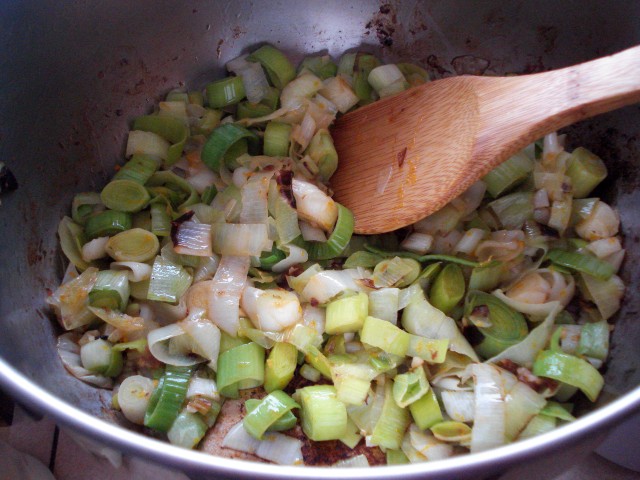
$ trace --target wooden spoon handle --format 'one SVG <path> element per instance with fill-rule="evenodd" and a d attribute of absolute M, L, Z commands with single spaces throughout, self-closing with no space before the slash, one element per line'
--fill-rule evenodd
<path fill-rule="evenodd" d="M 612 55 L 563 69 L 537 74 L 505 78 L 482 77 L 475 80 L 483 82 L 476 87 L 480 108 L 480 119 L 477 139 L 472 157 L 486 165 L 485 171 L 492 169 L 505 159 L 541 136 L 578 121 L 640 101 L 640 45 Z"/>

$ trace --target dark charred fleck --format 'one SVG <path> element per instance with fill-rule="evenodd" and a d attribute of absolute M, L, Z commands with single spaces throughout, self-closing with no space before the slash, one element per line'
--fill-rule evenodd
<path fill-rule="evenodd" d="M 175 220 L 171 222 L 171 239 L 175 247 L 179 244 L 178 237 L 179 229 L 182 223 L 191 219 L 194 215 L 194 211 L 190 210 Z"/>
<path fill-rule="evenodd" d="M 119 109 L 115 110 L 116 117 L 117 116 L 121 116 L 123 115 L 123 111 L 120 109 Z"/>
<path fill-rule="evenodd" d="M 470 55 L 462 55 L 454 58 L 451 62 L 451 64 L 458 75 L 483 75 L 491 63 L 486 59 Z"/>
<path fill-rule="evenodd" d="M 434 55 L 430 55 L 427 59 L 427 65 L 437 72 L 441 76 L 448 73 L 452 73 L 448 69 L 444 67 L 438 57 Z"/>
<path fill-rule="evenodd" d="M 287 273 L 287 276 L 293 277 L 297 277 L 298 276 L 304 272 L 304 268 L 301 265 L 297 264 L 299 265 L 294 265 L 290 267 Z"/>
<path fill-rule="evenodd" d="M 519 367 L 516 363 L 509 359 L 502 359 L 497 362 L 496 361 L 496 365 L 514 374 L 515 375 L 517 375 L 517 371 Z"/>
<path fill-rule="evenodd" d="M 296 203 L 295 198 L 293 194 L 292 183 L 293 174 L 291 170 L 280 170 L 275 176 L 276 181 L 279 187 L 280 194 L 284 197 L 292 208 L 296 208 Z"/>
<path fill-rule="evenodd" d="M 407 151 L 407 147 L 404 147 L 397 155 L 398 166 L 401 167 L 403 166 L 405 159 Z"/>
<path fill-rule="evenodd" d="M 388 4 L 384 4 L 386 5 L 382 5 L 379 9 L 380 13 L 385 14 L 386 14 L 390 13 L 391 9 L 390 5 Z"/>
<path fill-rule="evenodd" d="M 2 163 L 0 163 L 0 193 L 15 190 L 19 187 L 16 179 L 14 175 L 8 167 Z"/>
<path fill-rule="evenodd" d="M 545 236 L 556 238 L 560 238 L 559 232 L 551 227 L 547 226 L 549 225 L 539 224 L 539 226 L 541 233 Z"/>
<path fill-rule="evenodd" d="M 359 283 L 368 288 L 377 290 L 381 288 L 382 287 L 377 287 L 372 279 L 367 278 L 363 278 L 357 280 Z"/>
<path fill-rule="evenodd" d="M 105 76 L 105 75 L 104 71 L 99 71 L 97 75 L 97 76 L 99 79 L 103 79 Z"/>
<path fill-rule="evenodd" d="M 311 298 L 310 301 L 311 306 L 316 307 L 319 305 L 319 301 L 317 299 L 313 298 Z"/>

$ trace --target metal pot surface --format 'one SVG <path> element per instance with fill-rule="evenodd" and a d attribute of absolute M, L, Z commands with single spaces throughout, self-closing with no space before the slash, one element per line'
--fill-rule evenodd
<path fill-rule="evenodd" d="M 100 189 L 112 174 L 114 165 L 122 160 L 130 119 L 147 112 L 158 98 L 183 83 L 196 88 L 222 75 L 224 63 L 266 41 L 279 47 L 297 61 L 309 53 L 327 52 L 337 58 L 344 51 L 360 49 L 378 54 L 387 61 L 410 60 L 429 69 L 434 78 L 465 73 L 480 74 L 529 73 L 569 65 L 614 52 L 640 43 L 640 3 L 631 1 L 447 1 L 306 1 L 282 0 L 274 2 L 164 1 L 57 2 L 56 1 L 5 2 L 0 8 L 1 65 L 0 72 L 0 158 L 13 170 L 20 188 L 2 198 L 0 209 L 0 316 L 4 333 L 0 336 L 0 384 L 20 402 L 84 434 L 130 454 L 144 456 L 194 475 L 251 478 L 444 478 L 481 477 L 530 461 L 561 465 L 557 453 L 572 461 L 568 448 L 593 448 L 600 434 L 640 407 L 640 323 L 637 318 L 640 307 L 640 212 L 640 170 L 635 163 L 640 153 L 640 106 L 634 106 L 567 128 L 571 140 L 593 150 L 607 162 L 611 176 L 597 193 L 620 210 L 627 255 L 622 275 L 629 289 L 618 317 L 606 374 L 606 389 L 596 407 L 577 421 L 545 435 L 487 452 L 431 463 L 375 469 L 345 471 L 260 465 L 183 450 L 119 427 L 109 415 L 110 394 L 82 383 L 65 372 L 55 353 L 56 327 L 44 302 L 46 290 L 56 288 L 64 268 L 55 233 L 59 219 L 68 211 L 74 192 Z"/>

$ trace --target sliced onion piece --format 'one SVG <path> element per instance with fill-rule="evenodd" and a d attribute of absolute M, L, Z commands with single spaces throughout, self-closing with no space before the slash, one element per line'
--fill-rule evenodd
<path fill-rule="evenodd" d="M 619 215 L 607 204 L 599 200 L 594 207 L 591 214 L 585 219 L 578 223 L 575 227 L 576 233 L 582 238 L 591 241 L 612 237 L 618 234 L 620 224 Z"/>
<path fill-rule="evenodd" d="M 314 118 L 307 112 L 303 118 L 302 123 L 294 125 L 291 135 L 291 139 L 299 144 L 301 152 L 305 150 L 311 141 L 317 129 L 317 125 Z"/>
<path fill-rule="evenodd" d="M 223 255 L 213 280 L 213 287 L 209 302 L 208 310 L 210 318 L 219 328 L 233 336 L 237 335 L 239 324 L 239 307 L 240 297 L 245 286 L 250 263 L 249 257 Z"/>
<path fill-rule="evenodd" d="M 529 303 L 515 299 L 507 295 L 502 290 L 498 289 L 492 292 L 492 293 L 507 305 L 517 311 L 525 314 L 529 316 L 531 321 L 538 322 L 543 320 L 555 309 L 560 305 L 561 302 L 553 301 L 542 303 Z"/>
<path fill-rule="evenodd" d="M 358 103 L 359 97 L 354 92 L 350 85 L 341 77 L 338 76 L 329 78 L 323 81 L 322 89 L 320 89 L 320 93 L 334 104 L 341 113 L 345 113 Z"/>
<path fill-rule="evenodd" d="M 608 280 L 604 281 L 580 272 L 580 278 L 583 286 L 582 293 L 589 299 L 595 303 L 604 320 L 611 318 L 620 308 L 625 289 L 624 282 L 616 275 L 611 276 Z"/>
<path fill-rule="evenodd" d="M 545 405 L 546 401 L 544 397 L 522 382 L 516 382 L 505 397 L 505 433 L 507 441 L 514 441 L 520 433 L 534 416 L 538 414 Z M 502 374 L 509 373 L 503 371 Z"/>
<path fill-rule="evenodd" d="M 290 82 L 283 88 L 280 99 L 282 109 L 297 109 L 303 105 L 306 99 L 313 97 L 322 87 L 323 85 L 321 80 L 310 72 L 306 71 Z"/>
<path fill-rule="evenodd" d="M 407 438 L 411 447 L 416 451 L 427 461 L 432 461 L 444 459 L 452 456 L 454 452 L 453 446 L 442 442 L 435 438 L 432 434 L 420 431 L 415 424 L 412 424 L 405 438 Z M 405 446 L 405 442 L 403 441 L 402 447 L 406 455 Z"/>

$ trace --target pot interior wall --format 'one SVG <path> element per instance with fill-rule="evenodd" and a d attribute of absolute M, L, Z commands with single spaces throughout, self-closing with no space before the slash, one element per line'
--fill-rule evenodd
<path fill-rule="evenodd" d="M 49 1 L 5 2 L 0 8 L 0 34 L 2 49 L 0 76 L 0 157 L 13 171 L 20 185 L 17 191 L 1 197 L 0 234 L 0 315 L 4 332 L 0 337 L 0 354 L 26 375 L 67 401 L 102 416 L 110 395 L 82 384 L 65 373 L 54 352 L 54 335 L 58 332 L 44 303 L 47 289 L 55 289 L 62 275 L 63 265 L 55 234 L 58 221 L 67 212 L 75 192 L 100 189 L 123 159 L 123 149 L 131 118 L 146 112 L 170 89 L 184 85 L 198 87 L 222 74 L 224 63 L 263 42 L 273 43 L 297 60 L 310 53 L 327 52 L 337 57 L 343 52 L 360 48 L 380 55 L 387 60 L 410 60 L 425 66 L 436 77 L 467 73 L 527 73 L 565 66 L 623 49 L 640 42 L 640 3 L 631 1 L 447 2 L 306 1 L 250 2 L 176 2 L 162 1 L 59 2 Z M 572 142 L 592 149 L 606 160 L 612 176 L 600 193 L 620 209 L 628 251 L 624 277 L 630 287 L 613 336 L 612 358 L 607 371 L 607 392 L 615 396 L 632 389 L 640 380 L 636 346 L 640 344 L 638 278 L 640 225 L 640 175 L 638 166 L 640 107 L 633 106 L 569 128 Z"/>

